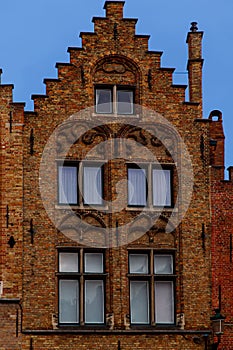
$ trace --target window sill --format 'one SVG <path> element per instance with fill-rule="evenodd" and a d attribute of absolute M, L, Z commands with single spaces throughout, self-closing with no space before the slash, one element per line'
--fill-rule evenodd
<path fill-rule="evenodd" d="M 139 114 L 125 114 L 109 113 L 92 113 L 92 117 L 97 118 L 102 118 L 104 117 L 112 119 L 113 118 L 119 118 L 123 119 L 124 118 L 129 118 L 129 116 L 131 120 L 132 118 L 136 119 L 139 119 Z"/>
<path fill-rule="evenodd" d="M 159 212 L 160 214 L 161 210 L 163 212 L 173 212 L 178 213 L 178 208 L 170 207 L 155 207 L 149 206 L 151 207 L 139 206 L 127 206 L 126 209 L 128 211 L 140 211 L 155 212 Z"/>
<path fill-rule="evenodd" d="M 76 210 L 86 210 L 99 211 L 97 210 L 106 211 L 106 213 L 109 209 L 108 206 L 96 205 L 81 205 L 63 204 L 55 204 L 55 209 L 60 210 L 69 210 L 67 209 Z"/>
<path fill-rule="evenodd" d="M 189 334 L 195 334 L 210 335 L 212 331 L 208 329 L 204 330 L 193 330 L 195 329 L 187 330 L 183 330 L 178 327 L 162 329 L 163 328 L 154 328 L 144 329 L 146 328 L 140 329 L 110 329 L 106 327 L 101 328 L 83 329 L 85 328 L 79 329 L 74 329 L 70 327 L 68 328 L 59 327 L 58 329 L 39 329 L 33 330 L 27 329 L 22 331 L 23 334 L 39 335 L 62 334 L 105 334 L 143 334 L 155 335 L 168 334 L 176 334 L 180 335 Z"/>

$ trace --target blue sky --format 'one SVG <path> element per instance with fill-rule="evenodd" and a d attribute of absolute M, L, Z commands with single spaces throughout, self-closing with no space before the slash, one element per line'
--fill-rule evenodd
<path fill-rule="evenodd" d="M 218 109 L 223 112 L 224 127 L 226 138 L 226 167 L 233 164 L 233 116 L 231 102 L 233 98 L 232 82 L 233 78 L 233 27 L 232 22 L 233 0 L 175 0 L 125 0 L 124 16 L 138 18 L 137 34 L 150 34 L 150 49 L 164 52 L 162 58 L 162 66 L 176 68 L 174 75 L 174 83 L 187 84 L 187 74 L 178 74 L 186 72 L 187 56 L 186 36 L 192 21 L 197 21 L 199 30 L 204 31 L 203 46 L 203 56 L 204 60 L 203 79 L 204 117 L 208 117 L 211 110 Z M 68 46 L 80 46 L 79 31 L 93 31 L 92 16 L 105 16 L 103 8 L 104 0 L 12 0 L 1 0 L 0 43 L 0 67 L 3 71 L 2 84 L 14 83 L 14 101 L 26 102 L 26 110 L 33 110 L 32 94 L 42 94 L 46 91 L 43 82 L 43 78 L 55 78 L 57 74 L 55 67 L 56 62 L 69 62 L 67 51 Z"/>

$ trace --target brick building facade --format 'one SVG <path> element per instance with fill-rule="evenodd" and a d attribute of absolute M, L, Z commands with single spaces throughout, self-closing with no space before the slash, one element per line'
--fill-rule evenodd
<path fill-rule="evenodd" d="M 161 67 L 161 52 L 148 50 L 149 36 L 135 34 L 136 19 L 123 17 L 124 1 L 105 1 L 106 17 L 93 17 L 94 33 L 81 33 L 82 47 L 69 47 L 70 63 L 57 63 L 58 79 L 45 79 L 46 95 L 33 95 L 34 111 L 25 113 L 24 104 L 12 102 L 12 85 L 0 85 L 1 130 L 0 187 L 1 202 L 0 309 L 0 349 L 119 349 L 209 349 L 213 341 L 210 318 L 213 314 L 212 295 L 212 275 L 217 285 L 221 276 L 213 270 L 215 266 L 211 259 L 218 251 L 213 248 L 212 226 L 218 231 L 218 220 L 210 199 L 210 190 L 213 180 L 217 189 L 220 182 L 218 155 L 211 142 L 218 138 L 217 148 L 225 147 L 223 135 L 218 135 L 220 116 L 218 111 L 213 112 L 207 120 L 202 116 L 202 34 L 194 22 L 187 37 L 188 50 L 189 102 L 185 101 L 185 85 L 173 85 L 172 76 L 174 69 Z M 215 189 L 212 193 L 214 203 Z"/>
<path fill-rule="evenodd" d="M 211 193 L 212 237 L 212 300 L 214 309 L 219 309 L 222 315 L 226 317 L 225 322 L 224 333 L 221 338 L 219 349 L 231 349 L 233 345 L 232 327 L 233 316 L 232 307 L 233 293 L 232 254 L 232 238 L 233 196 L 233 181 L 232 167 L 228 167 L 229 176 L 229 180 L 224 180 L 224 135 L 222 123 L 222 115 L 220 111 L 213 111 L 209 119 L 215 119 L 210 132 L 212 143 L 211 162 L 212 178 Z M 215 341 L 218 342 L 217 338 Z"/>

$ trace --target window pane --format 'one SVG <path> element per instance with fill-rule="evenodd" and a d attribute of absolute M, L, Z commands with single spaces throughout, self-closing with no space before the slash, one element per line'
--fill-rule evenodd
<path fill-rule="evenodd" d="M 89 281 L 85 281 L 85 323 L 104 323 L 104 286 L 103 281 L 97 280 L 87 280 Z"/>
<path fill-rule="evenodd" d="M 155 282 L 155 313 L 156 323 L 170 323 L 168 324 L 174 323 L 174 301 L 173 282 L 166 282 L 160 281 L 162 282 Z"/>
<path fill-rule="evenodd" d="M 101 253 L 86 253 L 85 256 L 85 272 L 90 273 L 103 273 L 103 254 Z"/>
<path fill-rule="evenodd" d="M 158 169 L 153 169 L 153 205 L 158 206 L 171 206 L 171 172 L 170 170 Z"/>
<path fill-rule="evenodd" d="M 128 168 L 128 204 L 130 205 L 145 206 L 146 204 L 146 169 Z"/>
<path fill-rule="evenodd" d="M 136 273 L 147 274 L 148 272 L 148 255 L 146 254 L 130 254 L 129 259 L 129 267 L 130 273 Z"/>
<path fill-rule="evenodd" d="M 102 179 L 102 168 L 99 166 L 94 167 L 88 166 L 84 166 L 83 175 L 83 187 L 84 185 L 83 191 L 84 203 L 87 204 L 94 204 L 92 205 L 98 204 L 96 205 L 104 203 L 103 202 L 103 198 Z"/>
<path fill-rule="evenodd" d="M 117 110 L 118 114 L 133 114 L 133 91 L 122 90 L 118 90 L 117 93 Z"/>
<path fill-rule="evenodd" d="M 131 319 L 131 323 L 134 324 L 148 324 L 149 322 L 149 285 L 147 281 L 131 281 L 130 284 L 130 301 Z"/>
<path fill-rule="evenodd" d="M 59 203 L 66 204 L 77 204 L 77 167 L 67 166 L 59 166 L 58 170 L 59 174 Z"/>
<path fill-rule="evenodd" d="M 64 323 L 78 323 L 79 321 L 79 282 L 75 280 L 60 280 L 59 283 L 59 322 Z"/>
<path fill-rule="evenodd" d="M 154 273 L 157 274 L 172 274 L 173 272 L 173 259 L 172 255 L 155 255 L 154 258 Z"/>
<path fill-rule="evenodd" d="M 96 112 L 99 113 L 112 113 L 112 93 L 111 89 L 97 89 L 96 92 Z"/>
<path fill-rule="evenodd" d="M 78 253 L 60 253 L 59 256 L 59 272 L 78 272 L 79 270 Z"/>

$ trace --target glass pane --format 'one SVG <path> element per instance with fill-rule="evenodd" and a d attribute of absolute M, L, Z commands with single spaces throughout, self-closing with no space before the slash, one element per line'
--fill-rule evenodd
<path fill-rule="evenodd" d="M 67 166 L 59 166 L 58 170 L 59 174 L 59 203 L 66 204 L 77 204 L 77 167 Z"/>
<path fill-rule="evenodd" d="M 90 273 L 103 273 L 103 254 L 101 253 L 86 253 L 85 256 L 85 272 Z"/>
<path fill-rule="evenodd" d="M 59 322 L 64 323 L 78 323 L 79 321 L 79 282 L 75 280 L 60 280 L 59 283 Z"/>
<path fill-rule="evenodd" d="M 174 301 L 173 282 L 155 282 L 155 313 L 156 323 L 166 323 L 164 324 L 170 323 L 168 324 L 174 323 Z"/>
<path fill-rule="evenodd" d="M 153 169 L 153 205 L 158 206 L 171 206 L 171 180 L 170 176 L 171 172 L 170 170 L 158 169 Z"/>
<path fill-rule="evenodd" d="M 146 169 L 128 168 L 128 204 L 130 205 L 145 206 L 146 204 Z"/>
<path fill-rule="evenodd" d="M 104 323 L 104 286 L 103 281 L 97 280 L 87 280 L 89 281 L 85 281 L 85 323 Z"/>
<path fill-rule="evenodd" d="M 84 168 L 83 175 L 84 173 L 83 180 L 83 185 L 84 187 L 83 191 L 84 203 L 87 204 L 93 204 L 93 205 L 97 204 L 102 204 L 103 200 L 102 179 L 102 169 L 100 166 L 96 167 L 85 166 Z"/>
<path fill-rule="evenodd" d="M 129 265 L 130 273 L 136 273 L 147 274 L 148 272 L 148 255 L 146 254 L 130 254 L 129 259 Z"/>
<path fill-rule="evenodd" d="M 130 284 L 130 301 L 131 319 L 131 323 L 134 324 L 148 324 L 149 322 L 149 285 L 147 281 L 131 281 Z"/>
<path fill-rule="evenodd" d="M 59 272 L 78 272 L 79 270 L 79 264 L 78 257 L 78 253 L 59 253 Z"/>
<path fill-rule="evenodd" d="M 112 113 L 112 93 L 111 89 L 97 89 L 96 92 L 96 112 L 99 113 Z"/>
<path fill-rule="evenodd" d="M 117 93 L 117 102 L 118 102 L 117 106 L 117 110 L 118 114 L 133 114 L 133 91 L 122 90 L 118 90 Z"/>
<path fill-rule="evenodd" d="M 173 272 L 173 259 L 172 255 L 155 255 L 154 258 L 154 273 L 157 274 L 172 274 Z"/>

